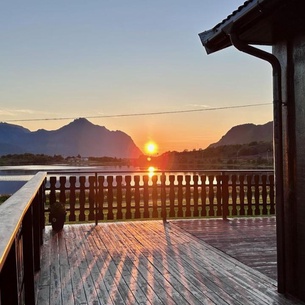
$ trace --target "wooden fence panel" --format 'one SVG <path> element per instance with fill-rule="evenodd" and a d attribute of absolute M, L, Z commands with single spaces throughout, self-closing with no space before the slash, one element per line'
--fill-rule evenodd
<path fill-rule="evenodd" d="M 252 173 L 242 174 L 221 172 L 221 174 L 198 175 L 166 174 L 165 173 L 155 174 L 151 177 L 147 175 L 106 176 L 95 173 L 85 176 L 70 176 L 67 181 L 67 176 L 49 177 L 47 198 L 50 204 L 59 200 L 65 203 L 67 208 L 69 221 L 118 220 L 174 218 L 237 216 L 274 215 L 275 211 L 274 190 L 274 175 Z"/>

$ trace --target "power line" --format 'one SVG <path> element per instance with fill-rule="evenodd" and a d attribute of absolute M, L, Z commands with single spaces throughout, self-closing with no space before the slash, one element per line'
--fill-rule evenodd
<path fill-rule="evenodd" d="M 87 119 L 108 118 L 131 117 L 138 116 L 164 115 L 169 114 L 191 113 L 196 112 L 211 111 L 231 109 L 246 108 L 264 106 L 273 104 L 271 103 L 261 103 L 259 104 L 237 105 L 232 106 L 216 107 L 197 109 L 180 110 L 168 111 L 153 112 L 141 113 L 119 114 L 105 115 L 87 116 L 83 117 Z M 62 117 L 60 118 L 46 118 L 24 119 L 18 119 L 6 120 L 6 122 L 22 122 L 43 121 L 51 121 L 68 120 L 72 120 L 76 118 L 74 117 Z"/>

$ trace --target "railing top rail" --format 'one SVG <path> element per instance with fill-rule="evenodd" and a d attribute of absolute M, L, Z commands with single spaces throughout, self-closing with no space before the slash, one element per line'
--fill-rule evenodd
<path fill-rule="evenodd" d="M 158 169 L 153 171 L 154 174 L 171 173 L 191 173 L 195 174 L 206 173 L 216 173 L 221 174 L 230 173 L 228 174 L 237 173 L 272 173 L 275 171 L 272 169 L 241 169 L 233 170 L 235 169 L 215 170 L 198 170 L 194 169 L 184 170 L 158 170 Z M 90 170 L 87 169 L 83 170 L 64 170 L 48 171 L 47 174 L 49 175 L 56 174 L 54 175 L 65 174 L 102 174 L 106 175 L 117 174 L 149 174 L 149 170 L 110 170 L 90 169 Z"/>
<path fill-rule="evenodd" d="M 45 172 L 39 172 L 20 189 L 9 198 L 2 204 L 0 206 L 0 271 L 2 270 L 5 260 L 14 241 L 16 235 L 20 227 L 25 214 L 31 205 L 40 187 L 43 183 L 46 177 L 47 173 Z"/>

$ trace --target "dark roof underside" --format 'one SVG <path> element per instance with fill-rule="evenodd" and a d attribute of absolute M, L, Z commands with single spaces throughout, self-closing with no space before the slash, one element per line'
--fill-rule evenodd
<path fill-rule="evenodd" d="M 248 0 L 230 15 L 211 29 L 199 34 L 202 43 L 206 49 L 208 54 L 221 50 L 231 45 L 229 33 L 232 28 L 238 34 L 240 39 L 250 44 L 263 45 L 272 45 L 281 37 L 289 36 L 292 31 L 296 31 L 304 28 L 305 24 L 305 17 L 304 0 Z"/>

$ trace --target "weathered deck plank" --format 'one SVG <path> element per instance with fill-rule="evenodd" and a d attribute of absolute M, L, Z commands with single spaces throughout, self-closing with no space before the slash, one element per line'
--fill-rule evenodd
<path fill-rule="evenodd" d="M 131 304 L 162 304 L 166 305 L 175 304 L 215 304 L 219 305 L 234 304 L 248 305 L 253 304 L 302 304 L 288 299 L 276 292 L 276 282 L 263 274 L 245 265 L 171 223 L 164 224 L 160 221 L 145 221 L 143 222 L 130 222 L 104 223 L 96 226 L 92 224 L 76 225 L 66 225 L 61 233 L 55 235 L 48 226 L 45 233 L 45 243 L 42 249 L 43 265 L 37 284 L 39 305 L 53 305 L 92 304 L 96 305 Z"/>
<path fill-rule="evenodd" d="M 224 221 L 220 219 L 191 220 L 180 220 L 171 222 L 200 239 L 251 267 L 276 280 L 277 278 L 277 264 L 276 241 L 276 221 L 275 217 L 261 217 L 249 218 L 246 217 L 242 218 L 234 218 Z"/>

